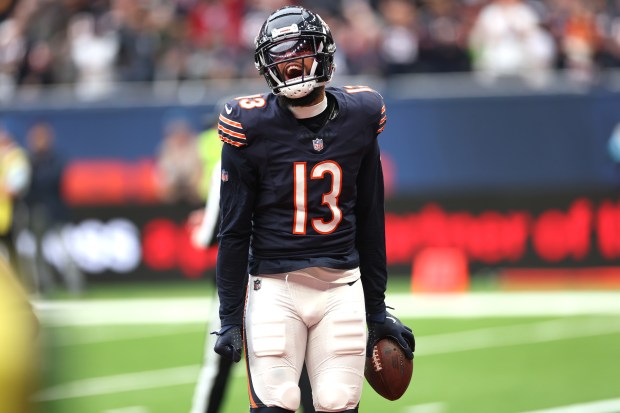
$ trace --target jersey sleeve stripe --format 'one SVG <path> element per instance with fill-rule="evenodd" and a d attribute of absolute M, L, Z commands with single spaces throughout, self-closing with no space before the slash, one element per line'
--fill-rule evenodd
<path fill-rule="evenodd" d="M 219 126 L 218 124 L 218 130 L 229 136 L 244 140 L 246 140 L 246 138 L 245 134 L 240 133 L 236 132 L 233 131 L 224 127 L 220 124 Z"/>
<path fill-rule="evenodd" d="M 385 113 L 386 109 L 385 105 L 382 105 L 381 112 L 382 115 Z"/>
<path fill-rule="evenodd" d="M 231 145 L 237 147 L 247 146 L 246 143 L 242 142 L 238 142 L 228 138 L 224 136 L 220 133 L 221 134 L 218 134 L 221 141 L 223 142 Z"/>
<path fill-rule="evenodd" d="M 385 124 L 387 117 L 385 114 L 380 120 L 379 123 L 380 125 Z"/>
<path fill-rule="evenodd" d="M 385 125 L 384 125 L 378 129 L 376 133 L 379 134 L 385 129 Z"/>
<path fill-rule="evenodd" d="M 222 122 L 230 126 L 241 129 L 242 128 L 242 124 L 238 122 L 231 120 L 225 117 L 221 114 L 220 113 L 219 120 Z"/>

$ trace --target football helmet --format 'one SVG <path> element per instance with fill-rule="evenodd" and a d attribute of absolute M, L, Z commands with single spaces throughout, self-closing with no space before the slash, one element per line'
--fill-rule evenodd
<path fill-rule="evenodd" d="M 261 75 L 263 75 L 274 94 L 294 99 L 306 96 L 317 87 L 325 84 L 330 80 L 335 69 L 334 54 L 336 47 L 329 28 L 318 14 L 298 6 L 287 6 L 277 10 L 269 16 L 262 26 L 255 41 L 255 64 Z"/>

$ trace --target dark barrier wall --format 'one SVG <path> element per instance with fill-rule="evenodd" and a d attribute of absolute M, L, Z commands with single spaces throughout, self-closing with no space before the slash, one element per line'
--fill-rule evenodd
<path fill-rule="evenodd" d="M 387 163 L 386 168 L 397 194 L 420 195 L 475 192 L 481 193 L 523 190 L 536 191 L 612 188 L 620 182 L 620 174 L 607 153 L 607 142 L 615 126 L 620 123 L 620 94 L 592 94 L 585 95 L 494 97 L 423 100 L 390 100 L 387 95 L 388 125 L 380 139 Z M 56 128 L 60 147 L 71 158 L 121 158 L 133 160 L 152 156 L 160 141 L 167 121 L 181 117 L 185 118 L 198 128 L 213 107 L 194 106 L 189 108 L 169 107 L 153 107 L 116 109 L 94 108 L 58 110 L 8 111 L 1 117 L 19 139 L 23 139 L 26 128 L 36 119 L 46 119 Z"/>
<path fill-rule="evenodd" d="M 580 95 L 547 95 L 411 100 L 392 100 L 387 96 L 388 126 L 380 137 L 388 185 L 387 226 L 388 262 L 394 267 L 409 268 L 417 253 L 426 247 L 456 247 L 464 252 L 471 266 L 498 267 L 582 267 L 620 264 L 620 170 L 608 154 L 608 141 L 620 121 L 620 94 L 591 93 Z M 214 266 L 215 250 L 201 251 L 191 248 L 184 222 L 190 210 L 160 205 L 123 204 L 121 196 L 115 205 L 74 204 L 75 224 L 71 233 L 73 255 L 92 280 L 151 279 L 182 277 L 201 277 Z M 22 143 L 28 126 L 36 120 L 47 120 L 57 131 L 59 148 L 72 160 L 120 159 L 130 163 L 153 157 L 169 121 L 182 118 L 199 128 L 213 108 L 205 105 L 188 107 L 92 108 L 53 110 L 7 111 L 2 114 L 3 121 Z"/>
<path fill-rule="evenodd" d="M 390 106 L 389 128 L 382 140 L 383 147 L 396 166 L 396 187 L 400 192 L 415 193 L 478 192 L 528 190 L 544 191 L 613 186 L 618 182 L 619 175 L 607 153 L 607 142 L 616 124 L 620 123 L 620 95 L 610 96 L 589 95 L 585 96 L 538 96 L 397 102 Z"/>
<path fill-rule="evenodd" d="M 189 122 L 196 130 L 202 126 L 204 117 L 212 112 L 212 107 L 157 107 L 63 109 L 63 110 L 40 109 L 25 111 L 7 111 L 2 114 L 1 118 L 18 139 L 23 142 L 27 129 L 33 122 L 44 120 L 52 124 L 56 131 L 58 148 L 70 159 L 122 158 L 128 161 L 152 156 L 164 135 L 166 124 L 174 120 L 183 119 Z"/>

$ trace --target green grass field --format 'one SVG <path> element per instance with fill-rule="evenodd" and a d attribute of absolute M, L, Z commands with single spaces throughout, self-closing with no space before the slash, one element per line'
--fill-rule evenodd
<path fill-rule="evenodd" d="M 402 413 L 513 413 L 541 411 L 557 413 L 620 413 L 620 292 L 576 292 L 527 295 L 482 292 L 468 297 L 425 297 L 407 294 L 406 282 L 390 285 L 389 292 L 401 294 L 387 299 L 396 303 L 396 314 L 415 330 L 417 346 L 413 381 L 407 393 L 399 400 L 392 402 L 382 399 L 366 384 L 359 412 L 373 413 L 385 410 Z M 208 283 L 95 288 L 79 300 L 60 297 L 45 303 L 60 306 L 58 312 L 49 308 L 39 310 L 43 324 L 42 388 L 39 394 L 39 411 L 43 413 L 189 413 L 194 385 L 202 358 L 206 319 L 201 311 L 211 293 Z M 249 412 L 243 361 L 235 370 L 223 413 Z"/>

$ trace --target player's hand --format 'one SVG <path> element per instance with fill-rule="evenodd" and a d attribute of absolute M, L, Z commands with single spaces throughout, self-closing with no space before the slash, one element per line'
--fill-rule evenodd
<path fill-rule="evenodd" d="M 231 360 L 236 363 L 240 361 L 242 350 L 242 330 L 240 325 L 228 325 L 222 327 L 218 332 L 214 332 L 211 334 L 216 334 L 218 337 L 214 347 L 214 351 L 221 356 Z"/>
<path fill-rule="evenodd" d="M 408 359 L 413 359 L 413 353 L 415 350 L 415 341 L 413 333 L 411 329 L 405 325 L 396 317 L 387 312 L 384 322 L 368 321 L 367 324 L 368 326 L 367 357 L 372 356 L 372 351 L 375 344 L 382 339 L 388 337 L 394 339 L 403 349 Z"/>

